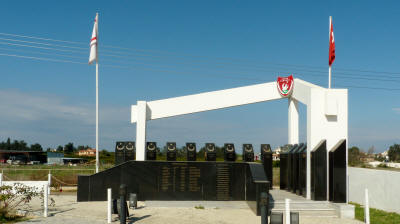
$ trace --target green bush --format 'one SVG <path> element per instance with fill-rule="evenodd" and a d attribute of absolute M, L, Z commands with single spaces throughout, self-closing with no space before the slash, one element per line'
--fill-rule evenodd
<path fill-rule="evenodd" d="M 384 163 L 379 164 L 377 167 L 384 168 L 388 168 L 388 166 Z"/>
<path fill-rule="evenodd" d="M 43 198 L 43 193 L 39 193 L 38 189 L 34 187 L 30 187 L 16 182 L 13 186 L 5 186 L 7 185 L 0 186 L 0 221 L 4 222 L 14 220 L 21 218 L 21 217 L 16 215 L 17 208 L 26 208 L 31 200 L 36 197 Z"/>

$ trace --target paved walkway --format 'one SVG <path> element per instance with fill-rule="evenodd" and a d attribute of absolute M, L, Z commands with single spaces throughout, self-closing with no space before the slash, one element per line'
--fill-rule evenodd
<path fill-rule="evenodd" d="M 130 210 L 130 215 L 128 223 L 148 224 L 152 223 L 175 224 L 191 224 L 210 223 L 227 224 L 260 223 L 260 217 L 257 217 L 248 207 L 246 202 L 240 201 L 174 201 L 170 202 L 166 201 L 150 201 L 138 203 L 139 208 L 135 210 Z M 67 224 L 106 223 L 106 202 L 76 202 L 76 195 L 58 195 L 52 196 L 55 201 L 55 207 L 52 207 L 49 212 L 49 217 L 45 218 L 41 217 L 37 217 L 21 223 L 29 224 L 36 223 L 58 223 Z M 336 218 L 312 217 L 300 218 L 300 223 L 315 224 L 338 224 L 347 223 L 351 224 L 362 223 L 355 220 L 348 220 Z M 37 200 L 32 202 L 32 207 L 31 211 L 39 215 L 41 211 L 40 201 Z M 113 215 L 113 223 L 119 223 L 116 215 Z M 205 209 L 198 209 L 194 207 L 202 205 Z"/>

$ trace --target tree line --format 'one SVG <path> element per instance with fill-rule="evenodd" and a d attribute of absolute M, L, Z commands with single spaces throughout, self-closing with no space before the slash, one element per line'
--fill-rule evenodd
<path fill-rule="evenodd" d="M 349 147 L 348 158 L 348 162 L 350 166 L 357 166 L 361 164 L 362 163 L 360 159 L 362 157 L 367 154 L 373 154 L 374 152 L 374 147 L 372 147 L 366 152 L 355 146 L 354 146 L 350 148 Z M 391 162 L 400 162 L 400 144 L 395 144 L 391 146 L 390 145 L 388 152 L 388 160 Z M 381 161 L 385 160 L 386 158 L 379 157 L 377 154 L 374 159 Z"/>
<path fill-rule="evenodd" d="M 43 150 L 42 146 L 38 143 L 33 144 L 29 146 L 28 145 L 25 141 L 21 140 L 17 140 L 11 141 L 11 139 L 10 138 L 6 138 L 8 139 L 4 142 L 3 140 L 0 144 L 0 150 L 26 151 L 43 151 Z"/>
<path fill-rule="evenodd" d="M 9 138 L 6 139 L 8 140 L 0 142 L 0 150 L 21 151 L 44 151 L 42 146 L 38 143 L 32 144 L 29 147 L 28 143 L 23 140 L 13 140 L 13 141 Z M 69 153 L 74 153 L 80 150 L 91 148 L 90 146 L 86 145 L 87 146 L 81 145 L 75 147 L 73 143 L 71 142 L 70 142 L 65 145 L 64 146 L 60 145 L 55 149 L 56 152 Z M 47 147 L 46 151 L 52 151 L 52 149 Z"/>

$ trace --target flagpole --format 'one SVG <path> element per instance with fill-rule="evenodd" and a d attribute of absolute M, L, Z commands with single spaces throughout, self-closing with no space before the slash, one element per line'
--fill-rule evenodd
<path fill-rule="evenodd" d="M 331 86 L 331 65 L 329 65 L 329 76 L 328 87 L 330 90 Z M 328 17 L 330 18 L 329 29 L 329 41 L 330 39 L 331 28 L 332 20 L 332 16 Z"/>
<path fill-rule="evenodd" d="M 329 83 L 328 86 L 330 90 L 331 87 L 331 66 L 329 66 Z"/>
<path fill-rule="evenodd" d="M 96 59 L 96 173 L 100 172 L 99 171 L 99 148 L 98 139 L 99 141 L 98 134 L 99 121 L 98 106 L 98 63 Z"/>

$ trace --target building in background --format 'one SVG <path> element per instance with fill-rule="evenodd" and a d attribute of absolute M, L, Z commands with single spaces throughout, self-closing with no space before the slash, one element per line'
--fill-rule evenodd
<path fill-rule="evenodd" d="M 281 147 L 276 148 L 274 151 L 273 149 L 273 153 L 272 155 L 273 161 L 281 160 L 280 159 L 280 154 L 282 150 Z"/>
<path fill-rule="evenodd" d="M 46 153 L 41 151 L 27 151 L 7 150 L 0 150 L 0 163 L 17 164 L 33 164 L 46 163 Z"/>
<path fill-rule="evenodd" d="M 87 149 L 79 150 L 78 153 L 79 156 L 84 156 L 95 157 L 96 155 L 96 149 L 93 149 L 89 148 Z"/>
<path fill-rule="evenodd" d="M 63 161 L 64 155 L 63 153 L 51 152 L 47 152 L 47 164 L 50 165 L 63 165 L 64 163 Z"/>

